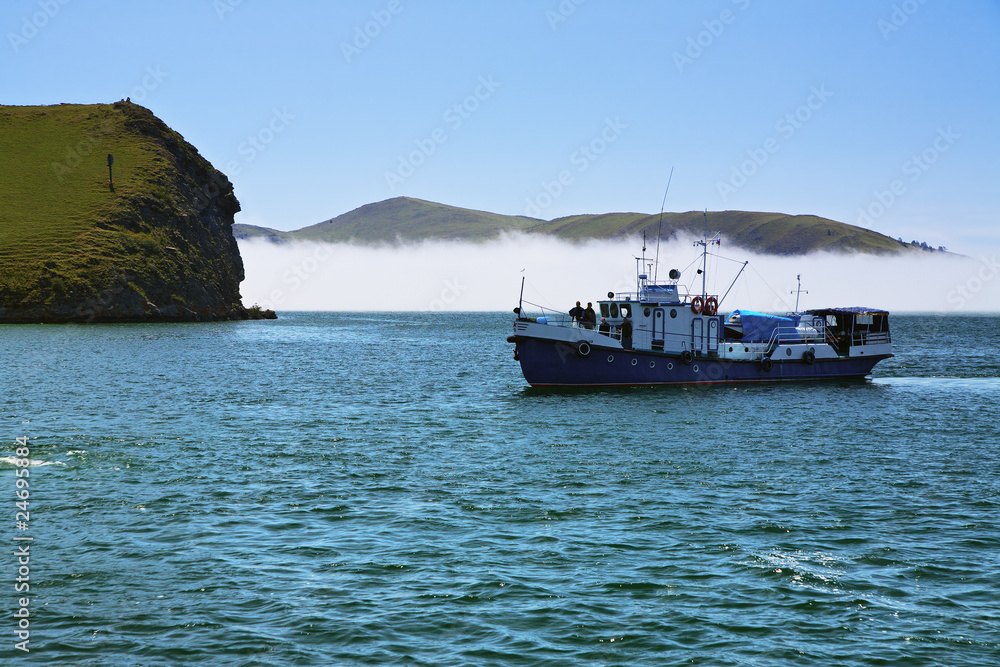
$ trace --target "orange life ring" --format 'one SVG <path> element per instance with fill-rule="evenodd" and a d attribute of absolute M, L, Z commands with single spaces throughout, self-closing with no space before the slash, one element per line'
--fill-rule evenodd
<path fill-rule="evenodd" d="M 700 296 L 695 296 L 691 301 L 690 307 L 693 313 L 697 314 L 701 313 L 705 304 L 704 299 Z"/>
<path fill-rule="evenodd" d="M 718 299 L 714 296 L 709 296 L 705 301 L 704 309 L 704 313 L 709 316 L 712 316 L 716 314 L 718 309 Z"/>

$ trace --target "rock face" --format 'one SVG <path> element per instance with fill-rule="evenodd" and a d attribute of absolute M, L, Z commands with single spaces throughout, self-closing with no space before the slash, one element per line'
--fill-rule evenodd
<path fill-rule="evenodd" d="M 0 322 L 116 322 L 232 320 L 260 316 L 259 309 L 249 312 L 242 304 L 238 288 L 245 271 L 231 227 L 240 205 L 228 178 L 202 157 L 195 148 L 144 107 L 123 101 L 110 105 L 62 105 L 55 107 L 0 107 L 0 133 L 9 128 L 25 138 L 6 147 L 0 140 L 0 160 L 43 161 L 35 171 L 39 194 L 27 188 L 19 195 L 32 201 L 9 201 L 12 211 L 0 218 Z M 108 179 L 108 154 L 115 154 L 113 183 Z M 40 147 L 26 148 L 33 136 L 39 139 Z M 0 204 L 8 204 L 3 193 Z"/>

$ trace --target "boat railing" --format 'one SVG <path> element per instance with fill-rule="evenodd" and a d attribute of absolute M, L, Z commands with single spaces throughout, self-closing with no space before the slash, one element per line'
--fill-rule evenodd
<path fill-rule="evenodd" d="M 770 354 L 778 345 L 785 344 L 812 344 L 829 342 L 825 330 L 799 328 L 788 326 L 783 327 L 779 326 L 774 329 L 768 342 L 766 354 Z"/>
<path fill-rule="evenodd" d="M 535 322 L 549 326 L 569 328 L 579 328 L 597 331 L 600 325 L 600 323 L 590 324 L 564 314 L 555 313 L 535 316 L 523 316 L 519 318 L 522 321 Z"/>
<path fill-rule="evenodd" d="M 852 345 L 888 344 L 892 342 L 888 331 L 863 331 L 861 332 L 855 332 L 852 337 Z"/>
<path fill-rule="evenodd" d="M 845 343 L 851 346 L 885 344 L 891 344 L 891 337 L 889 331 L 879 331 L 875 332 L 865 331 L 859 331 L 848 334 L 832 329 L 827 330 L 826 342 L 840 351 Z"/>

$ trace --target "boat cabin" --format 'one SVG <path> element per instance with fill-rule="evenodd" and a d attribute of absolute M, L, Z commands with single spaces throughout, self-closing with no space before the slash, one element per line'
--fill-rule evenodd
<path fill-rule="evenodd" d="M 805 312 L 815 317 L 823 318 L 827 340 L 837 351 L 838 355 L 851 356 L 851 348 L 871 345 L 890 346 L 891 340 L 887 311 L 862 307 L 851 307 L 849 308 L 834 308 L 810 310 Z"/>
<path fill-rule="evenodd" d="M 618 331 L 625 317 L 629 317 L 633 327 L 632 345 L 635 349 L 679 353 L 687 351 L 697 356 L 717 354 L 722 330 L 722 318 L 714 313 L 693 312 L 688 302 L 682 297 L 677 284 L 654 284 L 646 281 L 643 274 L 640 278 L 640 289 L 639 293 L 619 294 L 609 293 L 609 299 L 599 301 L 600 314 L 612 328 L 611 337 L 620 338 Z M 717 297 L 711 297 L 717 305 Z M 704 305 L 704 299 L 697 297 Z"/>

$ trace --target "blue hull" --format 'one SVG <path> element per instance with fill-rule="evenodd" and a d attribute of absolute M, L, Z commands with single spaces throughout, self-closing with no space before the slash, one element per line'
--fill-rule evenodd
<path fill-rule="evenodd" d="M 729 360 L 710 357 L 699 357 L 686 366 L 679 357 L 655 352 L 610 350 L 594 348 L 587 357 L 581 357 L 572 345 L 529 338 L 517 343 L 517 353 L 525 379 L 531 386 L 616 386 L 667 385 L 822 380 L 864 378 L 880 360 L 892 355 L 817 360 L 811 364 L 801 360 L 774 360 L 771 370 L 765 370 L 759 361 Z"/>

